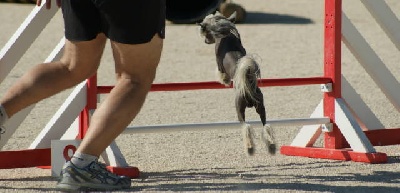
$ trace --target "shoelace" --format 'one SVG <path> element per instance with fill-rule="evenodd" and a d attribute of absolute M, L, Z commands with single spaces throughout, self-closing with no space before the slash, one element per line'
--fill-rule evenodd
<path fill-rule="evenodd" d="M 119 178 L 119 176 L 111 172 L 107 169 L 106 164 L 96 161 L 96 163 L 99 167 L 100 169 L 101 167 L 101 172 L 112 178 L 117 179 Z"/>

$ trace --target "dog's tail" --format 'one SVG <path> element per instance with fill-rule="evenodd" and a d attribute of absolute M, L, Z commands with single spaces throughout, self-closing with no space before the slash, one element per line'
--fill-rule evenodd
<path fill-rule="evenodd" d="M 235 90 L 239 94 L 242 96 L 245 96 L 245 98 L 250 99 L 254 101 L 258 101 L 257 97 L 256 96 L 256 89 L 258 86 L 257 79 L 261 77 L 259 64 L 256 61 L 253 56 L 249 56 L 247 55 L 243 57 L 238 61 L 238 67 L 235 73 L 235 75 L 233 79 Z"/>

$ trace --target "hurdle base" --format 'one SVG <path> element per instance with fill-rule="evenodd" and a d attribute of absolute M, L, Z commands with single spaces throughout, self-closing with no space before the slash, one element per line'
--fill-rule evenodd
<path fill-rule="evenodd" d="M 372 164 L 381 163 L 387 163 L 388 159 L 386 154 L 378 152 L 374 153 L 369 153 L 355 152 L 350 149 L 331 149 L 312 147 L 304 147 L 286 146 L 282 146 L 280 150 L 280 154 L 291 156 L 299 156 L 313 158 L 339 160 L 370 163 Z"/>
<path fill-rule="evenodd" d="M 140 172 L 138 168 L 136 167 L 129 166 L 127 167 L 121 167 L 107 166 L 107 169 L 111 172 L 118 175 L 126 176 L 132 178 L 138 178 L 140 176 Z"/>
<path fill-rule="evenodd" d="M 8 151 L 0 151 L 0 169 L 26 168 L 40 166 L 49 166 L 51 163 L 51 155 L 50 157 L 51 152 L 50 148 L 47 148 L 43 149 L 28 149 L 24 150 Z"/>
<path fill-rule="evenodd" d="M 107 169 L 111 172 L 117 175 L 128 176 L 126 177 L 133 178 L 138 178 L 140 176 L 140 172 L 138 168 L 136 167 L 130 167 L 132 166 L 124 167 L 120 167 L 106 166 Z M 51 166 L 37 166 L 37 168 L 46 169 L 51 169 Z"/>

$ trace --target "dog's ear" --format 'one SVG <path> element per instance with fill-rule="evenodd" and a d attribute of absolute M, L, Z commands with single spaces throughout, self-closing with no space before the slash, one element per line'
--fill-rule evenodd
<path fill-rule="evenodd" d="M 236 19 L 236 11 L 232 13 L 227 19 L 233 23 L 235 23 Z"/>

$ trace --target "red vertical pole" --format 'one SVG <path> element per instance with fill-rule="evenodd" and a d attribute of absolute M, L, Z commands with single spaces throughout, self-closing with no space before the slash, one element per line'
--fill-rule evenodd
<path fill-rule="evenodd" d="M 324 94 L 324 116 L 329 117 L 333 125 L 333 131 L 325 134 L 324 139 L 325 148 L 330 148 L 337 149 L 342 148 L 343 144 L 344 138 L 337 126 L 335 122 L 335 98 L 341 98 L 341 48 L 342 6 L 342 0 L 325 0 L 325 17 L 324 40 L 324 76 L 332 79 L 332 92 L 328 92 Z"/>
<path fill-rule="evenodd" d="M 77 138 L 82 140 L 86 133 L 89 126 L 90 118 L 90 111 L 97 108 L 97 75 L 95 75 L 88 79 L 86 84 L 87 86 L 87 103 L 85 107 L 81 112 L 80 114 L 79 131 Z"/>

